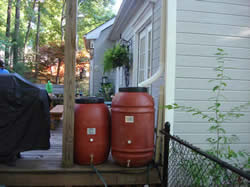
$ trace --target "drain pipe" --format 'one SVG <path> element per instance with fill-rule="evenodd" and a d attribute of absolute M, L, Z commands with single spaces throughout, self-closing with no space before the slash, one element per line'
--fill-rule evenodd
<path fill-rule="evenodd" d="M 138 84 L 139 87 L 146 87 L 148 86 L 158 79 L 164 71 L 166 55 L 165 56 L 166 42 L 166 19 L 167 15 L 166 0 L 162 0 L 162 3 L 161 8 L 162 6 L 161 15 L 161 28 L 160 45 L 160 66 L 155 74 L 148 79 Z"/>

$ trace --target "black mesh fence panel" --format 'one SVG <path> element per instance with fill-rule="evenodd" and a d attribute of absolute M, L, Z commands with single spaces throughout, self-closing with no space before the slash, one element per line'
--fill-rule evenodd
<path fill-rule="evenodd" d="M 165 186 L 174 187 L 190 186 L 215 187 L 250 187 L 250 177 L 249 173 L 247 173 L 215 157 L 210 155 L 176 136 L 172 136 L 165 130 L 163 132 L 165 136 L 165 149 L 164 174 L 164 182 Z"/>

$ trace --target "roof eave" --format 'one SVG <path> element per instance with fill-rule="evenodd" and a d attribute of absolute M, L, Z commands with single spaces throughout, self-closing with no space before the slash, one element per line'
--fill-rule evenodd
<path fill-rule="evenodd" d="M 102 26 L 103 28 L 98 32 L 102 33 L 101 32 L 106 29 L 112 25 L 113 25 L 114 21 L 112 20 L 115 20 L 115 17 L 111 19 L 102 24 L 94 29 L 85 34 L 83 37 L 89 40 L 98 39 L 99 35 L 98 37 L 96 36 L 91 36 L 91 32 L 92 33 L 101 28 Z"/>
<path fill-rule="evenodd" d="M 120 8 L 115 20 L 115 21 L 109 34 L 109 36 L 108 38 L 113 41 L 116 40 L 120 39 L 120 35 L 124 29 L 128 24 L 131 18 L 132 18 L 134 14 L 143 3 L 145 1 L 141 0 L 123 0 L 123 1 Z"/>

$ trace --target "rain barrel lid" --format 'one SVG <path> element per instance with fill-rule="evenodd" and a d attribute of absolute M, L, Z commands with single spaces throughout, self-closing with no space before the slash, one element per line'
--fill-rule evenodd
<path fill-rule="evenodd" d="M 148 92 L 148 88 L 144 87 L 129 87 L 125 88 L 119 88 L 119 92 Z"/>
<path fill-rule="evenodd" d="M 104 98 L 98 97 L 80 97 L 82 98 L 75 99 L 75 103 L 80 104 L 93 104 L 104 103 Z"/>

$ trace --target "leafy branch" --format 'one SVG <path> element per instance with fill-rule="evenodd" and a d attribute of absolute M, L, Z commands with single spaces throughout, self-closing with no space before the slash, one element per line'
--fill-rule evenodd
<path fill-rule="evenodd" d="M 230 135 L 226 134 L 226 131 L 223 125 L 225 122 L 233 119 L 237 119 L 245 115 L 239 112 L 250 107 L 250 101 L 246 103 L 232 108 L 227 112 L 223 111 L 222 106 L 222 99 L 227 99 L 223 94 L 223 92 L 227 86 L 226 80 L 232 80 L 229 76 L 225 75 L 225 58 L 227 55 L 223 49 L 217 48 L 218 52 L 215 55 L 217 56 L 216 60 L 219 65 L 213 69 L 216 73 L 216 77 L 208 82 L 210 83 L 214 81 L 215 85 L 212 89 L 214 96 L 208 99 L 213 103 L 208 108 L 208 112 L 213 114 L 208 114 L 202 111 L 198 108 L 196 108 L 189 106 L 181 106 L 175 103 L 164 107 L 170 110 L 172 109 L 176 110 L 176 109 L 190 113 L 194 116 L 197 116 L 207 120 L 210 124 L 208 131 L 212 133 L 213 135 L 207 139 L 207 140 L 211 147 L 208 151 L 209 153 L 222 159 L 234 161 L 236 166 L 240 166 L 240 157 L 249 158 L 249 152 L 241 150 L 237 152 L 233 150 L 229 145 L 236 142 L 240 139 L 235 135 Z M 249 168 L 249 160 L 248 160 L 246 165 L 243 166 Z"/>

